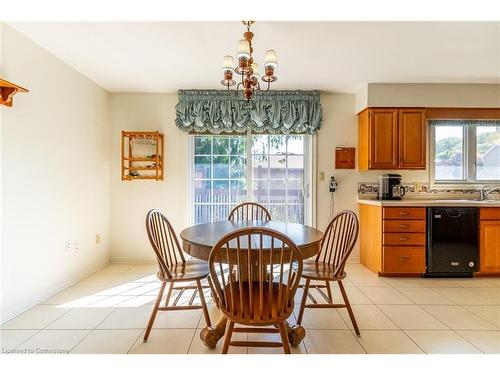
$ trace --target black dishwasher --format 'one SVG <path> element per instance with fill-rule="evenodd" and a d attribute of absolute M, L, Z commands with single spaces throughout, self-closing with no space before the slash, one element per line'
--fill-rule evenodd
<path fill-rule="evenodd" d="M 478 233 L 479 223 L 478 218 L 479 210 L 475 207 L 429 207 L 427 210 L 427 277 L 471 277 L 473 272 L 478 270 L 479 243 Z"/>

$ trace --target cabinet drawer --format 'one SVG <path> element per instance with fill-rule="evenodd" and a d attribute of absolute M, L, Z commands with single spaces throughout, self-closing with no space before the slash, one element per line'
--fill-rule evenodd
<path fill-rule="evenodd" d="M 425 220 L 383 220 L 383 231 L 386 232 L 407 233 L 405 232 L 422 233 L 426 232 Z"/>
<path fill-rule="evenodd" d="M 425 247 L 422 246 L 418 247 L 409 247 L 387 246 L 383 246 L 383 272 L 388 273 L 421 273 L 425 272 Z"/>
<path fill-rule="evenodd" d="M 426 233 L 383 233 L 383 245 L 396 245 L 403 246 L 416 245 L 420 245 L 425 246 L 426 242 Z"/>
<path fill-rule="evenodd" d="M 500 220 L 500 208 L 492 207 L 488 207 L 484 208 L 480 208 L 480 220 Z"/>
<path fill-rule="evenodd" d="M 394 219 L 415 220 L 425 220 L 426 214 L 425 207 L 383 207 L 383 219 Z"/>

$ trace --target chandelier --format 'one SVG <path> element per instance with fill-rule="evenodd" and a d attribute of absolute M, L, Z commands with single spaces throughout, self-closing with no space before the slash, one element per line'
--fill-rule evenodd
<path fill-rule="evenodd" d="M 238 64 L 236 68 L 233 57 L 228 55 L 224 56 L 223 67 L 222 67 L 224 79 L 220 83 L 229 89 L 237 83 L 233 78 L 233 72 L 241 76 L 241 80 L 236 87 L 237 93 L 242 88 L 243 95 L 247 102 L 251 101 L 252 96 L 255 91 L 259 91 L 264 92 L 270 90 L 270 84 L 276 81 L 277 77 L 273 74 L 277 65 L 277 58 L 275 50 L 267 50 L 265 54 L 264 71 L 264 75 L 260 77 L 258 64 L 253 61 L 253 49 L 252 40 L 254 35 L 250 30 L 251 25 L 256 21 L 242 21 L 247 30 L 243 35 L 243 39 L 238 42 L 238 50 L 237 54 Z M 264 90 L 260 87 L 259 78 L 263 81 L 267 83 L 267 88 Z"/>

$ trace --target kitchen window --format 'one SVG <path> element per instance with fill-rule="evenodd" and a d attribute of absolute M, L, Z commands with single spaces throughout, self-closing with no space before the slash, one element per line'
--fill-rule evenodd
<path fill-rule="evenodd" d="M 190 221 L 196 224 L 222 220 L 226 220 L 231 209 L 238 204 L 245 201 L 259 202 L 269 210 L 273 219 L 278 221 L 311 224 L 311 198 L 310 194 L 311 168 L 311 137 L 307 135 L 259 134 L 249 134 L 243 135 L 190 135 L 191 170 L 190 185 Z"/>
<path fill-rule="evenodd" d="M 500 182 L 500 120 L 430 120 L 431 130 L 431 179 L 434 184 L 459 184 L 470 183 L 475 184 L 496 183 Z"/>

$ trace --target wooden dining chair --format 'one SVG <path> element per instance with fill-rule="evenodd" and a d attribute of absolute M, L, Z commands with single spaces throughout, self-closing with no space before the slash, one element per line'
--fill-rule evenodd
<path fill-rule="evenodd" d="M 271 216 L 268 210 L 263 206 L 257 203 L 253 202 L 244 202 L 234 207 L 231 211 L 228 218 L 229 221 L 248 220 L 258 220 L 267 221 L 271 220 Z"/>
<path fill-rule="evenodd" d="M 146 216 L 146 228 L 149 239 L 157 258 L 159 269 L 157 276 L 161 282 L 161 286 L 147 326 L 143 342 L 147 341 L 157 313 L 159 311 L 186 310 L 203 309 L 204 316 L 207 326 L 211 326 L 211 323 L 201 283 L 201 280 L 207 278 L 209 271 L 208 263 L 200 261 L 186 261 L 173 228 L 169 221 L 162 213 L 155 209 L 151 209 Z M 194 290 L 187 305 L 177 305 L 184 291 L 194 288 Z M 168 306 L 173 289 L 179 291 L 172 305 Z M 164 306 L 160 306 L 167 283 L 169 286 Z M 180 282 L 184 283 L 195 282 L 196 285 L 178 286 L 174 286 L 175 282 Z M 198 293 L 200 300 L 200 305 L 193 304 L 195 298 Z"/>
<path fill-rule="evenodd" d="M 294 296 L 299 283 L 302 270 L 302 256 L 294 242 L 288 237 L 274 230 L 263 228 L 251 227 L 234 231 L 221 238 L 211 251 L 209 259 L 210 275 L 215 293 L 214 300 L 217 306 L 227 318 L 227 325 L 221 353 L 226 354 L 230 345 L 235 346 L 268 347 L 282 347 L 286 354 L 291 353 L 285 321 L 292 313 L 294 306 Z M 281 342 L 254 341 L 231 341 L 233 332 L 272 333 L 280 333 Z M 235 322 L 246 327 L 234 327 Z M 275 326 L 272 328 L 265 328 L 261 326 Z"/>
<path fill-rule="evenodd" d="M 329 224 L 324 233 L 321 244 L 321 250 L 318 254 L 315 260 L 310 260 L 304 261 L 302 277 L 305 279 L 305 282 L 297 324 L 300 325 L 302 321 L 305 308 L 347 308 L 348 313 L 356 333 L 359 337 L 360 332 L 351 306 L 342 281 L 347 276 L 344 270 L 346 262 L 357 240 L 359 224 L 356 214 L 350 210 L 345 210 L 338 213 Z M 334 303 L 329 281 L 338 283 L 339 287 L 344 303 Z M 316 289 L 319 294 L 328 303 L 320 303 L 314 298 L 310 292 L 310 288 Z M 318 281 L 324 281 L 326 285 L 311 285 L 311 280 Z M 311 304 L 306 304 L 308 297 L 311 301 Z M 327 294 L 322 290 L 326 289 Z"/>

